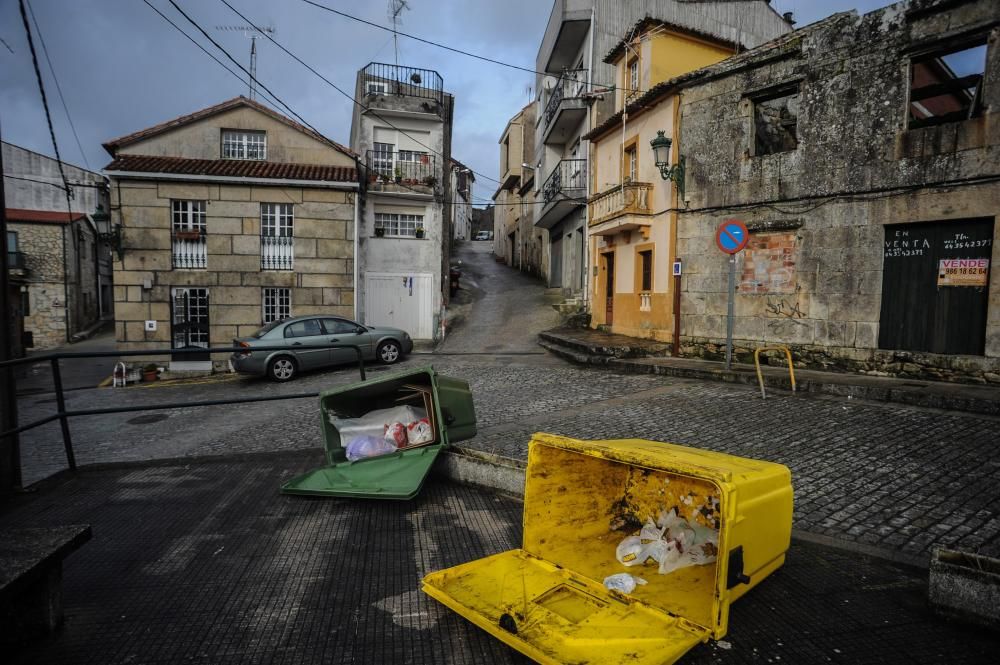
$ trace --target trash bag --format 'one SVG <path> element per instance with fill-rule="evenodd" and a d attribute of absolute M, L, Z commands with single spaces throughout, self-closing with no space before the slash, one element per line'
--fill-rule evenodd
<path fill-rule="evenodd" d="M 698 524 L 693 524 L 678 516 L 675 510 L 661 512 L 656 522 L 649 518 L 638 534 L 624 538 L 616 549 L 616 558 L 624 565 L 628 567 L 639 565 L 657 565 L 659 574 L 668 574 L 683 567 L 708 564 L 716 560 L 718 541 L 718 531 Z"/>
<path fill-rule="evenodd" d="M 353 438 L 349 441 L 346 450 L 346 456 L 349 461 L 355 461 L 365 458 L 388 454 L 396 451 L 396 446 L 381 436 L 360 435 Z"/>
<path fill-rule="evenodd" d="M 383 438 L 386 434 L 386 426 L 395 423 L 409 424 L 427 417 L 425 409 L 409 406 L 398 406 L 385 409 L 374 410 L 356 418 L 342 418 L 333 413 L 328 416 L 329 422 L 338 430 L 342 442 L 350 442 L 354 437 L 365 436 Z"/>
<path fill-rule="evenodd" d="M 618 573 L 605 578 L 603 582 L 604 586 L 609 590 L 618 591 L 625 594 L 630 594 L 635 589 L 637 585 L 643 585 L 647 584 L 646 580 L 631 575 L 627 573 Z"/>

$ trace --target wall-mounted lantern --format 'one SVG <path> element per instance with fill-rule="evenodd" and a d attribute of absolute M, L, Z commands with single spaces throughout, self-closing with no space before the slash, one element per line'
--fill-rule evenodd
<path fill-rule="evenodd" d="M 670 156 L 672 140 L 665 136 L 664 130 L 659 130 L 656 137 L 649 142 L 653 152 L 655 164 L 664 180 L 671 180 L 675 182 L 681 199 L 683 199 L 684 195 L 685 161 L 683 156 L 679 156 L 677 165 L 670 166 Z"/>
<path fill-rule="evenodd" d="M 122 239 L 122 226 L 119 224 L 112 224 L 110 214 L 106 212 L 101 211 L 95 213 L 91 216 L 97 228 L 98 234 L 100 241 L 108 244 L 117 253 L 119 260 L 123 259 L 124 250 Z"/>

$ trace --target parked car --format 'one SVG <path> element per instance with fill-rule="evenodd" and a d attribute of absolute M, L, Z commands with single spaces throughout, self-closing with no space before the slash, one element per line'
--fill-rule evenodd
<path fill-rule="evenodd" d="M 490 240 L 490 231 L 480 231 L 475 234 L 474 240 L 479 241 Z"/>
<path fill-rule="evenodd" d="M 396 328 L 368 326 L 343 318 L 321 315 L 305 315 L 269 323 L 251 336 L 233 339 L 236 350 L 230 358 L 236 372 L 263 375 L 280 382 L 292 380 L 300 371 L 357 362 L 357 354 L 352 347 L 296 350 L 297 346 L 314 346 L 340 343 L 360 346 L 364 360 L 377 360 L 387 364 L 394 364 L 412 351 L 413 342 L 407 332 Z M 271 347 L 282 346 L 287 348 L 271 351 L 253 351 L 254 347 Z"/>

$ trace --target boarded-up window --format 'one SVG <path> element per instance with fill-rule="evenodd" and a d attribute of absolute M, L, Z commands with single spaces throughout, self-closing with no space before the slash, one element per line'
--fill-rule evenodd
<path fill-rule="evenodd" d="M 796 255 L 796 233 L 757 233 L 751 235 L 744 253 L 743 269 L 738 286 L 740 294 L 790 294 L 796 291 L 795 267 Z"/>
<path fill-rule="evenodd" d="M 883 254 L 883 280 L 878 348 L 948 354 L 982 355 L 984 351 L 990 262 L 994 230 L 994 219 L 973 219 L 886 226 Z"/>

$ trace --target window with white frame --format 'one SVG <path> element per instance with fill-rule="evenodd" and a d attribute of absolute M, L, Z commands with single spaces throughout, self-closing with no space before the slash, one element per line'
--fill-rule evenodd
<path fill-rule="evenodd" d="M 382 229 L 382 235 L 389 237 L 416 237 L 416 228 L 423 228 L 423 215 L 413 214 L 383 213 L 375 212 L 375 230 Z"/>
<path fill-rule="evenodd" d="M 291 317 L 291 297 L 289 288 L 269 288 L 262 288 L 262 321 L 264 325 L 275 321 L 279 321 Z"/>
<path fill-rule="evenodd" d="M 287 203 L 261 203 L 260 223 L 261 237 L 261 269 L 266 270 L 289 270 L 293 269 L 294 249 L 294 240 L 293 236 L 294 214 L 293 204 Z"/>
<path fill-rule="evenodd" d="M 639 89 L 640 80 L 639 59 L 635 58 L 628 63 L 628 93 L 636 93 Z"/>
<path fill-rule="evenodd" d="M 172 266 L 176 269 L 198 269 L 207 267 L 206 224 L 206 214 L 207 202 L 202 200 L 171 200 L 172 233 Z"/>
<path fill-rule="evenodd" d="M 372 152 L 372 162 L 371 166 L 374 172 L 381 176 L 392 177 L 393 173 L 393 159 L 395 146 L 391 143 L 379 142 L 374 142 Z"/>
<path fill-rule="evenodd" d="M 266 133 L 262 131 L 223 130 L 222 155 L 223 159 L 250 160 L 266 160 Z"/>

